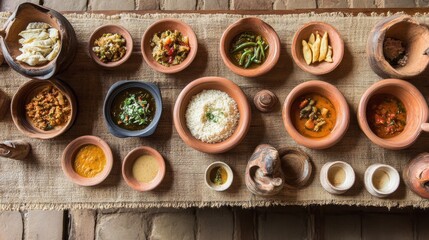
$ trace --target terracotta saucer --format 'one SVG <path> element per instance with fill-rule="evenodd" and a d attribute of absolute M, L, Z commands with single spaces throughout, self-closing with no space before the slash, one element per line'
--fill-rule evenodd
<path fill-rule="evenodd" d="M 298 148 L 280 148 L 279 151 L 279 156 L 282 162 L 281 166 L 283 171 L 285 175 L 285 186 L 289 188 L 296 189 L 301 188 L 307 185 L 311 177 L 313 168 L 312 167 L 311 160 L 309 156 L 305 152 Z"/>

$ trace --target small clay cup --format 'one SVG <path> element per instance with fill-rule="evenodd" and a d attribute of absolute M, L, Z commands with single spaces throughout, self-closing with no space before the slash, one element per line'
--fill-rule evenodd
<path fill-rule="evenodd" d="M 71 88 L 65 83 L 57 79 L 52 79 L 50 80 L 30 80 L 20 87 L 12 99 L 11 104 L 11 115 L 16 127 L 24 134 L 30 138 L 45 139 L 50 139 L 58 136 L 64 133 L 72 126 L 77 115 L 77 100 Z M 54 129 L 45 131 L 35 127 L 26 114 L 25 106 L 30 102 L 32 98 L 49 85 L 53 86 L 61 91 L 68 100 L 71 108 L 71 114 L 68 121 L 64 125 L 55 127 Z"/>
<path fill-rule="evenodd" d="M 367 137 L 374 143 L 384 148 L 395 150 L 407 148 L 413 144 L 422 131 L 429 132 L 429 124 L 427 123 L 429 115 L 429 110 L 425 99 L 418 89 L 410 83 L 403 80 L 395 79 L 384 79 L 374 84 L 365 91 L 360 100 L 357 113 L 358 121 L 360 127 Z M 377 94 L 389 94 L 394 96 L 400 100 L 404 105 L 407 116 L 406 125 L 402 133 L 394 137 L 388 138 L 380 138 L 371 130 L 366 116 L 367 106 L 370 99 Z"/>
<path fill-rule="evenodd" d="M 122 26 L 118 25 L 108 24 L 110 25 L 104 25 L 97 28 L 91 35 L 88 44 L 88 51 L 90 56 L 93 61 L 103 68 L 107 69 L 116 67 L 122 64 L 127 61 L 130 57 L 133 50 L 133 40 L 130 33 Z M 94 42 L 104 34 L 106 33 L 119 34 L 125 39 L 126 43 L 126 52 L 124 56 L 118 61 L 105 63 L 101 61 L 99 57 L 96 55 L 92 49 L 94 46 Z"/>
<path fill-rule="evenodd" d="M 77 52 L 77 46 L 78 44 L 75 32 L 69 21 L 60 13 L 52 9 L 31 3 L 21 3 L 12 14 L 4 25 L 4 29 L 0 30 L 0 44 L 5 60 L 15 71 L 28 78 L 45 80 L 50 79 L 63 72 L 68 68 L 73 61 Z M 29 22 L 43 22 L 47 23 L 58 30 L 60 35 L 61 47 L 60 51 L 55 59 L 43 65 L 31 66 L 16 60 L 16 57 L 22 53 L 19 49 L 22 45 L 17 41 L 21 38 L 18 34 L 27 27 Z"/>
<path fill-rule="evenodd" d="M 332 194 L 343 194 L 352 187 L 355 181 L 355 173 L 352 167 L 348 163 L 340 161 L 333 162 L 329 162 L 324 164 L 321 169 L 320 176 L 320 182 L 323 188 L 328 192 Z M 344 176 L 335 176 L 335 174 L 340 174 L 339 171 L 344 172 Z M 334 182 L 338 180 L 340 182 Z"/>
<path fill-rule="evenodd" d="M 223 61 L 228 68 L 236 74 L 246 77 L 256 77 L 264 74 L 268 72 L 277 64 L 280 54 L 280 40 L 276 32 L 270 25 L 258 18 L 254 17 L 249 17 L 247 18 L 243 18 L 232 24 L 225 30 L 221 38 L 220 43 L 220 53 Z M 229 53 L 231 44 L 233 39 L 238 35 L 247 31 L 253 32 L 259 34 L 267 41 L 269 45 L 268 54 L 265 61 L 259 66 L 255 68 L 246 69 L 236 65 L 232 60 Z"/>
<path fill-rule="evenodd" d="M 344 43 L 340 35 L 336 29 L 332 26 L 326 23 L 322 22 L 311 22 L 302 26 L 295 34 L 293 38 L 291 49 L 292 55 L 294 61 L 302 70 L 310 73 L 314 75 L 321 75 L 326 74 L 333 71 L 341 62 L 343 58 L 344 54 Z M 316 34 L 317 30 L 322 37 L 325 32 L 328 32 L 329 45 L 333 48 L 332 63 L 324 61 L 320 62 L 316 62 L 309 65 L 307 65 L 303 56 L 303 49 L 302 40 L 308 41 L 309 38 L 312 33 Z"/>
<path fill-rule="evenodd" d="M 429 31 L 427 27 L 421 24 L 411 17 L 411 16 L 403 14 L 396 14 L 389 17 L 384 18 L 377 23 L 371 31 L 368 37 L 366 50 L 369 63 L 374 72 L 380 76 L 386 78 L 394 78 L 405 79 L 413 77 L 422 73 L 427 67 L 429 63 L 429 56 L 425 53 L 429 48 Z M 405 66 L 396 68 L 392 67 L 384 57 L 383 48 L 384 40 L 388 37 L 401 40 L 405 46 L 408 56 L 408 60 Z"/>
<path fill-rule="evenodd" d="M 217 161 L 218 162 L 214 162 L 207 167 L 205 173 L 205 182 L 208 187 L 213 190 L 218 191 L 224 191 L 228 189 L 231 185 L 233 181 L 233 173 L 231 168 L 227 164 L 223 162 Z M 220 185 L 217 185 L 211 181 L 210 176 L 216 167 L 222 167 L 226 170 L 227 174 L 227 180 L 224 184 Z"/>
<path fill-rule="evenodd" d="M 247 133 L 250 126 L 251 112 L 249 104 L 246 96 L 238 85 L 227 79 L 219 77 L 204 77 L 195 80 L 188 84 L 181 92 L 176 100 L 173 112 L 173 119 L 174 125 L 179 135 L 187 145 L 199 151 L 209 153 L 220 153 L 225 152 L 233 148 L 243 140 Z M 205 143 L 193 137 L 186 124 L 185 114 L 188 104 L 193 96 L 203 91 L 204 90 L 219 90 L 224 92 L 234 99 L 237 104 L 240 116 L 237 128 L 233 134 L 227 139 L 222 142 L 216 143 Z"/>
<path fill-rule="evenodd" d="M 65 175 L 73 182 L 79 185 L 84 186 L 93 186 L 98 184 L 104 181 L 110 173 L 113 165 L 113 156 L 110 148 L 108 144 L 104 141 L 98 137 L 94 136 L 86 135 L 77 138 L 68 144 L 64 151 L 62 156 L 61 163 L 62 169 Z M 93 177 L 89 178 L 80 176 L 73 168 L 73 162 L 77 154 L 82 147 L 90 144 L 95 145 L 101 148 L 105 154 L 106 160 L 106 164 L 101 172 Z"/>
<path fill-rule="evenodd" d="M 283 122 L 287 132 L 297 143 L 303 146 L 314 149 L 323 149 L 331 147 L 340 141 L 348 129 L 350 118 L 349 108 L 346 100 L 340 91 L 334 86 L 326 82 L 316 80 L 312 80 L 300 84 L 293 89 L 288 95 L 284 103 L 282 113 Z M 329 135 L 321 138 L 311 138 L 301 135 L 296 129 L 292 121 L 291 115 L 292 105 L 297 98 L 310 93 L 317 93 L 329 99 L 333 105 L 337 113 L 337 119 L 334 127 Z"/>
<path fill-rule="evenodd" d="M 367 168 L 364 175 L 364 179 L 365 187 L 370 194 L 377 197 L 381 198 L 386 197 L 396 191 L 398 187 L 400 182 L 400 178 L 399 174 L 397 170 L 391 166 L 383 164 L 373 164 Z M 384 175 L 383 180 L 377 179 L 377 178 Z M 378 181 L 382 181 L 381 183 L 377 184 L 374 183 Z"/>
<path fill-rule="evenodd" d="M 190 26 L 183 22 L 177 19 L 163 19 L 158 21 L 157 21 L 147 28 L 145 32 L 142 37 L 141 44 L 141 49 L 143 57 L 146 63 L 153 69 L 159 72 L 170 74 L 176 73 L 181 71 L 188 67 L 192 62 L 195 58 L 197 53 L 198 47 L 198 43 L 197 38 L 194 32 Z M 184 61 L 177 65 L 173 65 L 168 67 L 160 64 L 153 58 L 152 53 L 152 48 L 150 45 L 152 39 L 155 34 L 167 30 L 176 30 L 182 33 L 183 36 L 187 36 L 189 40 L 190 51 Z"/>
<path fill-rule="evenodd" d="M 107 127 L 110 133 L 117 137 L 123 138 L 128 137 L 146 137 L 152 135 L 155 131 L 158 125 L 162 112 L 162 98 L 161 93 L 158 87 L 153 83 L 138 81 L 127 81 L 119 81 L 112 85 L 109 90 L 106 96 L 103 107 L 103 113 Z M 129 130 L 122 128 L 116 124 L 112 118 L 111 113 L 112 105 L 115 99 L 121 92 L 125 91 L 131 88 L 139 88 L 147 90 L 155 99 L 156 108 L 154 117 L 151 123 L 145 128 L 141 130 Z"/>
<path fill-rule="evenodd" d="M 156 150 L 150 147 L 145 146 L 141 146 L 134 149 L 125 156 L 122 166 L 122 175 L 125 181 L 129 186 L 135 190 L 140 191 L 148 191 L 152 190 L 158 186 L 164 178 L 165 174 L 165 163 L 164 159 L 160 153 Z M 158 172 L 155 178 L 151 181 L 147 183 L 140 182 L 136 179 L 134 177 L 132 172 L 134 163 L 138 158 L 143 155 L 149 155 L 153 156 L 156 160 L 158 164 L 159 168 Z"/>

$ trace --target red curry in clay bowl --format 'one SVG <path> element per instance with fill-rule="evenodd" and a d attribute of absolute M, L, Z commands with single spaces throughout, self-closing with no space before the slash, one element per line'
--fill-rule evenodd
<path fill-rule="evenodd" d="M 385 79 L 374 84 L 368 88 L 361 98 L 358 109 L 358 122 L 362 130 L 369 139 L 374 143 L 384 148 L 395 150 L 403 149 L 408 147 L 413 144 L 422 131 L 429 132 L 429 124 L 427 123 L 429 114 L 428 106 L 423 96 L 416 87 L 408 82 L 397 79 Z"/>
<path fill-rule="evenodd" d="M 334 86 L 325 82 L 317 80 L 312 80 L 300 84 L 291 91 L 287 97 L 283 106 L 282 117 L 287 132 L 297 143 L 306 147 L 314 149 L 323 149 L 331 147 L 341 140 L 349 126 L 349 107 L 342 93 Z"/>

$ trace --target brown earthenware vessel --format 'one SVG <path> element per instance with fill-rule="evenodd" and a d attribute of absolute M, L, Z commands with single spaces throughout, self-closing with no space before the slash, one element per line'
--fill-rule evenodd
<path fill-rule="evenodd" d="M 349 112 L 349 108 L 346 100 L 340 91 L 334 86 L 326 82 L 316 80 L 312 80 L 300 84 L 291 91 L 284 102 L 282 114 L 283 122 L 288 133 L 297 143 L 303 146 L 314 149 L 323 149 L 331 147 L 340 141 L 345 134 L 348 128 L 350 119 Z M 300 134 L 295 127 L 292 121 L 291 112 L 294 101 L 298 98 L 308 93 L 317 93 L 327 98 L 333 105 L 337 113 L 337 117 L 335 125 L 330 134 L 321 138 L 310 138 Z"/>
<path fill-rule="evenodd" d="M 246 96 L 240 88 L 236 84 L 229 80 L 219 77 L 204 77 L 193 81 L 190 83 L 182 90 L 177 99 L 174 107 L 173 116 L 174 125 L 179 135 L 187 145 L 199 151 L 209 153 L 220 153 L 225 152 L 233 148 L 241 142 L 246 135 L 250 125 L 251 113 L 250 107 Z M 193 96 L 203 91 L 204 90 L 219 90 L 224 92 L 234 99 L 237 104 L 240 116 L 237 128 L 233 134 L 227 139 L 222 142 L 216 143 L 205 143 L 193 137 L 186 124 L 185 114 L 188 104 Z"/>
<path fill-rule="evenodd" d="M 62 156 L 61 163 L 62 169 L 65 175 L 73 182 L 79 185 L 84 186 L 93 186 L 98 184 L 104 181 L 110 173 L 113 165 L 113 156 L 110 148 L 108 144 L 104 141 L 98 137 L 94 136 L 86 135 L 77 138 L 68 144 L 64 151 Z M 101 148 L 106 158 L 106 164 L 101 172 L 93 177 L 83 177 L 76 173 L 73 167 L 73 163 L 75 159 L 76 155 L 79 151 L 84 145 L 95 145 Z"/>
<path fill-rule="evenodd" d="M 0 120 L 2 120 L 8 111 L 9 109 L 10 100 L 9 96 L 0 89 Z"/>
<path fill-rule="evenodd" d="M 262 90 L 258 92 L 257 92 L 255 96 L 254 97 L 254 104 L 257 109 L 262 112 L 264 112 L 264 113 L 273 111 L 279 100 L 278 99 L 276 95 L 272 92 L 268 90 Z"/>
<path fill-rule="evenodd" d="M 133 50 L 133 40 L 130 33 L 123 27 L 119 25 L 112 25 L 108 24 L 110 25 L 105 25 L 101 26 L 94 31 L 91 35 L 88 44 L 88 48 L 89 54 L 92 60 L 100 66 L 104 68 L 113 68 L 118 66 L 127 61 L 130 57 Z M 108 62 L 106 63 L 101 61 L 100 59 L 92 49 L 94 46 L 94 42 L 99 38 L 105 33 L 120 34 L 125 40 L 126 48 L 126 52 L 124 56 L 118 61 L 112 62 Z"/>
<path fill-rule="evenodd" d="M 30 3 L 21 3 L 18 7 L 12 14 L 4 25 L 4 29 L 0 31 L 0 44 L 6 62 L 16 71 L 26 77 L 36 79 L 49 79 L 66 70 L 73 61 L 77 51 L 77 39 L 73 27 L 65 17 L 56 11 L 45 7 Z M 31 66 L 16 60 L 16 57 L 22 53 L 19 49 L 22 45 L 17 41 L 21 38 L 18 34 L 25 29 L 30 22 L 44 22 L 59 30 L 61 45 L 61 49 L 56 58 L 48 63 L 40 66 Z"/>
<path fill-rule="evenodd" d="M 357 114 L 359 126 L 368 138 L 374 143 L 384 148 L 395 150 L 403 149 L 408 147 L 414 143 L 422 131 L 429 132 L 429 124 L 427 123 L 429 114 L 428 106 L 425 99 L 416 87 L 410 83 L 403 80 L 395 79 L 387 79 L 377 82 L 367 89 L 361 98 L 358 108 Z M 404 104 L 407 116 L 406 125 L 402 133 L 396 136 L 389 138 L 380 138 L 371 130 L 366 116 L 367 106 L 370 98 L 378 94 L 389 94 L 395 96 Z"/>
<path fill-rule="evenodd" d="M 412 191 L 418 195 L 423 198 L 429 199 L 429 153 L 425 152 L 427 153 L 422 153 L 410 160 L 406 166 L 403 171 L 403 179 L 406 184 Z"/>
<path fill-rule="evenodd" d="M 2 157 L 19 160 L 24 160 L 29 154 L 31 150 L 31 146 L 28 142 L 21 140 L 15 140 L 11 141 L 4 141 L 0 142 L 0 157 Z"/>
<path fill-rule="evenodd" d="M 270 25 L 258 18 L 254 17 L 249 17 L 247 18 L 243 18 L 232 24 L 225 30 L 221 38 L 220 43 L 220 53 L 223 61 L 228 68 L 236 74 L 247 77 L 256 77 L 264 74 L 268 72 L 277 64 L 280 54 L 280 40 L 276 32 Z M 232 41 L 236 36 L 247 31 L 253 32 L 259 34 L 267 41 L 269 45 L 268 54 L 265 61 L 261 65 L 254 68 L 245 69 L 233 63 L 229 54 Z"/>
<path fill-rule="evenodd" d="M 194 32 L 190 26 L 183 22 L 179 20 L 175 19 L 163 19 L 156 22 L 149 26 L 145 32 L 142 37 L 141 44 L 141 49 L 143 57 L 147 64 L 153 69 L 159 72 L 170 74 L 179 72 L 183 70 L 189 66 L 195 58 L 198 48 L 198 43 L 197 38 Z M 184 61 L 177 65 L 173 65 L 168 67 L 160 64 L 153 58 L 152 53 L 152 48 L 150 44 L 154 34 L 165 31 L 167 30 L 176 30 L 182 33 L 183 36 L 187 36 L 189 40 L 190 51 Z"/>
<path fill-rule="evenodd" d="M 165 175 L 165 163 L 164 159 L 160 153 L 156 150 L 150 147 L 144 146 L 136 148 L 127 154 L 127 155 L 124 159 L 122 166 L 122 174 L 124 179 L 129 186 L 135 190 L 140 191 L 149 191 L 155 188 L 160 184 L 163 179 Z M 149 155 L 153 156 L 156 160 L 158 164 L 159 169 L 157 174 L 153 180 L 147 183 L 139 182 L 133 175 L 133 167 L 134 163 L 137 159 L 144 155 Z"/>
<path fill-rule="evenodd" d="M 412 77 L 418 75 L 424 71 L 429 63 L 429 57 L 426 52 L 429 47 L 429 31 L 427 27 L 419 23 L 409 15 L 397 14 L 386 18 L 378 22 L 371 31 L 368 38 L 366 51 L 370 66 L 376 74 L 382 77 L 389 78 L 389 77 L 403 79 Z M 408 57 L 407 64 L 403 67 L 393 68 L 384 57 L 383 48 L 384 40 L 388 37 L 401 40 L 405 46 Z"/>
<path fill-rule="evenodd" d="M 316 75 L 321 75 L 326 74 L 333 71 L 341 62 L 343 58 L 344 54 L 344 43 L 340 35 L 337 30 L 332 26 L 326 23 L 322 22 L 311 22 L 302 26 L 295 34 L 293 38 L 291 49 L 292 55 L 294 61 L 302 70 L 310 73 Z M 309 38 L 312 33 L 316 34 L 317 30 L 322 37 L 325 32 L 329 33 L 328 34 L 329 44 L 332 48 L 332 56 L 333 62 L 325 62 L 327 61 L 316 62 L 309 65 L 306 64 L 303 54 L 303 49 L 302 40 L 308 41 Z"/>
<path fill-rule="evenodd" d="M 70 87 L 68 87 L 65 83 L 58 80 L 30 80 L 19 88 L 15 95 L 13 96 L 11 104 L 11 112 L 12 118 L 16 126 L 22 133 L 31 138 L 46 139 L 53 138 L 62 134 L 68 130 L 72 126 L 77 114 L 77 103 L 76 98 Z M 63 125 L 55 127 L 54 129 L 45 131 L 35 127 L 26 114 L 25 106 L 30 102 L 32 98 L 42 90 L 49 86 L 54 86 L 60 90 L 68 100 L 71 108 L 71 113 L 67 122 Z"/>

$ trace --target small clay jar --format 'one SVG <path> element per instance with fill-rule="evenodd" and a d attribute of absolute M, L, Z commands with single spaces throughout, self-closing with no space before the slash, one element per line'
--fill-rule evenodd
<path fill-rule="evenodd" d="M 275 148 L 270 145 L 266 144 L 261 144 L 256 148 L 247 164 L 245 176 L 245 182 L 247 187 L 249 191 L 256 195 L 263 196 L 271 196 L 279 193 L 283 188 L 285 180 L 284 174 L 281 167 L 281 162 L 279 156 L 279 152 Z"/>
<path fill-rule="evenodd" d="M 278 99 L 276 95 L 272 92 L 268 90 L 262 90 L 257 93 L 254 98 L 254 102 L 255 106 L 259 111 L 264 112 L 268 112 L 272 111 L 278 102 Z"/>
<path fill-rule="evenodd" d="M 0 91 L 0 120 L 4 118 L 4 117 L 8 111 L 9 110 L 10 100 L 9 96 L 5 94 L 1 89 Z"/>
<path fill-rule="evenodd" d="M 320 174 L 320 181 L 323 188 L 328 192 L 332 194 L 343 194 L 353 186 L 355 181 L 355 173 L 351 165 L 345 162 L 339 161 L 329 162 L 323 165 Z"/>
<path fill-rule="evenodd" d="M 29 154 L 31 149 L 31 145 L 28 143 L 24 141 L 20 140 L 17 140 L 13 141 L 6 141 L 0 142 L 0 157 L 10 158 L 11 159 L 22 160 L 26 158 Z"/>
<path fill-rule="evenodd" d="M 398 187 L 400 182 L 400 178 L 399 174 L 397 170 L 391 166 L 383 164 L 376 163 L 368 167 L 364 175 L 364 182 L 366 190 L 372 195 L 379 198 L 383 198 L 388 196 L 396 191 Z"/>
<path fill-rule="evenodd" d="M 429 57 L 426 53 L 426 51 L 429 47 L 429 31 L 427 27 L 418 23 L 417 21 L 408 15 L 401 14 L 397 14 L 380 20 L 370 32 L 367 43 L 367 56 L 371 67 L 375 73 L 382 77 L 389 77 L 403 79 L 412 77 L 418 75 L 424 71 L 429 63 Z M 383 48 L 384 42 L 387 37 L 401 41 L 407 55 L 407 63 L 402 67 L 394 67 L 385 59 Z"/>
<path fill-rule="evenodd" d="M 412 191 L 418 195 L 423 198 L 429 199 L 429 153 L 425 152 L 420 154 L 414 158 L 410 160 L 406 166 L 403 171 L 403 179 L 406 184 Z"/>

